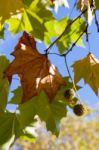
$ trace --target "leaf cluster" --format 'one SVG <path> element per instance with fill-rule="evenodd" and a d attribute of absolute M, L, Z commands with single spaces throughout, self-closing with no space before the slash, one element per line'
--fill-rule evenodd
<path fill-rule="evenodd" d="M 82 17 L 86 10 L 80 14 L 77 18 L 70 19 L 70 18 L 66 16 L 59 20 L 55 17 L 53 11 L 54 3 L 50 2 L 45 2 L 42 0 L 17 0 L 16 2 L 12 0 L 4 0 L 0 2 L 0 38 L 4 38 L 5 24 L 8 24 L 8 30 L 14 35 L 20 32 L 23 32 L 23 34 L 19 40 L 12 53 L 14 57 L 13 61 L 11 62 L 7 59 L 7 55 L 5 56 L 0 56 L 0 150 L 7 150 L 10 146 L 17 138 L 21 136 L 25 136 L 34 138 L 34 134 L 30 135 L 26 130 L 27 127 L 31 127 L 33 128 L 36 121 L 35 116 L 38 115 L 40 119 L 46 122 L 47 129 L 58 135 L 60 127 L 60 122 L 61 118 L 65 117 L 67 113 L 67 106 L 70 106 L 66 100 L 64 93 L 68 88 L 73 88 L 77 91 L 80 87 L 75 84 L 83 78 L 85 83 L 89 84 L 96 94 L 98 96 L 99 84 L 98 80 L 99 72 L 99 63 L 96 59 L 91 53 L 81 60 L 77 61 L 72 65 L 74 72 L 74 81 L 71 79 L 72 82 L 69 80 L 71 77 L 69 71 L 67 64 L 66 65 L 69 77 L 62 77 L 59 72 L 57 68 L 50 61 L 48 57 L 49 51 L 55 43 L 58 50 L 57 54 L 61 57 L 65 58 L 75 45 L 83 46 L 83 42 L 82 37 L 85 32 L 88 36 L 86 24 L 86 18 Z M 12 84 L 13 75 L 17 74 L 21 85 L 14 90 L 10 92 L 10 88 Z M 39 41 L 43 42 L 47 47 L 47 48 L 42 55 L 36 47 L 37 42 Z M 7 104 L 12 104 L 16 105 L 16 109 L 13 113 L 7 110 Z M 9 93 L 13 93 L 13 97 L 9 100 Z M 96 0 L 96 7 L 98 10 L 98 4 Z M 52 42 L 54 37 L 55 41 Z"/>

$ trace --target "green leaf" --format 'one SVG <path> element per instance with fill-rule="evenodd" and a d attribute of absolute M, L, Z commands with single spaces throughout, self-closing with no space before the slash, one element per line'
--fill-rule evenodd
<path fill-rule="evenodd" d="M 47 38 L 49 38 L 50 40 L 50 44 L 51 42 L 51 38 L 53 37 L 57 37 L 58 36 L 64 31 L 65 27 L 66 26 L 68 22 L 68 18 L 63 18 L 63 19 L 59 21 L 55 20 L 54 19 L 49 21 L 45 23 L 45 28 L 46 26 L 47 31 L 45 35 L 45 42 L 48 46 L 49 43 L 47 43 Z"/>
<path fill-rule="evenodd" d="M 34 143 L 36 140 L 36 138 L 32 136 L 33 137 L 29 137 L 27 134 L 26 136 L 22 136 L 21 135 L 20 140 L 25 141 L 32 143 Z"/>
<path fill-rule="evenodd" d="M 31 6 L 29 5 L 34 1 L 32 0 L 23 0 L 23 2 L 27 7 Z"/>
<path fill-rule="evenodd" d="M 4 76 L 4 72 L 8 66 L 9 64 L 9 60 L 5 57 L 7 56 L 0 56 L 0 78 L 1 80 Z"/>
<path fill-rule="evenodd" d="M 0 80 L 0 109 L 5 110 L 8 98 L 9 90 L 9 84 L 8 80 L 4 79 L 5 80 Z"/>
<path fill-rule="evenodd" d="M 41 18 L 45 21 L 47 21 L 51 19 L 54 19 L 52 12 L 49 10 L 48 9 L 46 5 L 46 3 L 45 5 L 42 1 L 38 0 L 35 0 L 34 2 L 33 0 L 29 8 L 32 12 L 34 12 Z"/>
<path fill-rule="evenodd" d="M 67 110 L 66 109 L 66 105 L 60 102 L 56 101 L 55 101 L 50 105 L 52 113 L 55 123 L 55 125 L 56 125 L 54 130 L 52 131 L 58 135 L 60 128 L 60 120 L 64 117 L 66 117 Z"/>
<path fill-rule="evenodd" d="M 24 10 L 24 14 L 23 12 L 22 16 L 20 20 L 19 19 L 11 18 L 6 21 L 7 24 L 8 22 L 9 26 L 9 31 L 13 34 L 15 34 L 21 31 L 26 31 L 32 33 L 34 37 L 38 38 L 39 39 L 43 40 L 44 36 L 44 33 L 45 29 L 43 24 L 43 20 L 33 12 L 32 12 L 29 10 Z"/>
<path fill-rule="evenodd" d="M 50 104 L 49 103 L 48 98 L 44 92 L 42 91 L 39 95 L 34 97 L 29 101 L 19 106 L 20 113 L 19 120 L 22 127 L 24 127 L 34 122 L 35 122 L 34 116 L 37 115 L 41 118 L 40 119 L 46 122 L 47 129 L 55 133 L 58 133 L 59 131 L 59 126 L 58 124 L 60 123 L 60 119 L 65 116 L 66 116 L 66 105 L 64 104 L 59 103 L 61 102 L 54 102 Z"/>
<path fill-rule="evenodd" d="M 96 8 L 97 9 L 99 9 L 99 1 L 97 0 L 95 0 Z"/>
<path fill-rule="evenodd" d="M 19 87 L 13 91 L 12 92 L 14 95 L 10 101 L 9 103 L 14 104 L 20 104 L 22 99 L 22 94 L 23 92 L 21 87 Z"/>
<path fill-rule="evenodd" d="M 23 6 L 22 0 L 16 0 L 18 1 L 9 0 L 11 1 L 7 0 L 3 0 L 1 1 L 0 2 L 0 17 L 2 17 L 2 21 L 4 22 L 5 20 L 11 16 L 11 13 L 16 13 L 16 11 L 21 9 Z"/>
<path fill-rule="evenodd" d="M 56 43 L 56 44 L 58 47 L 60 53 L 64 53 L 70 46 L 72 43 L 76 43 L 75 42 L 84 30 L 85 26 L 84 20 L 82 19 L 77 19 L 73 24 L 72 22 L 72 26 L 71 24 L 66 31 L 66 33 L 65 31 L 63 35 Z M 45 23 L 45 28 L 46 26 L 47 31 L 45 35 L 45 42 L 47 46 L 49 44 L 49 40 L 50 38 L 50 42 L 51 44 L 51 40 L 53 37 L 57 37 L 62 34 L 65 28 L 68 24 L 71 21 L 67 18 L 66 17 L 62 18 L 60 21 L 52 20 L 50 21 Z M 83 46 L 82 39 L 81 37 L 76 44 L 79 46 Z"/>
<path fill-rule="evenodd" d="M 9 139 L 6 143 L 5 143 L 1 145 L 0 146 L 0 150 L 9 150 L 10 147 L 14 140 L 15 136 L 14 135 L 10 138 Z"/>
<path fill-rule="evenodd" d="M 49 105 L 48 101 L 48 97 L 46 96 L 44 92 L 42 92 L 37 96 L 33 97 L 32 99 L 25 103 L 20 105 L 19 107 L 20 113 L 21 115 L 19 116 L 20 122 L 22 127 L 24 127 L 30 124 L 35 121 L 34 118 L 34 117 L 36 114 L 40 115 L 41 118 L 43 118 L 43 120 L 46 120 L 49 115 L 48 112 L 49 114 L 49 109 L 48 105 Z M 46 116 L 45 114 L 47 113 L 48 115 Z"/>
<path fill-rule="evenodd" d="M 9 26 L 9 31 L 14 35 L 19 32 L 21 31 L 25 31 L 24 30 L 28 32 L 31 32 L 32 31 L 32 27 L 29 19 L 27 14 L 25 10 L 24 11 L 24 12 L 21 17 L 21 19 L 11 18 L 6 21 L 7 24 L 8 22 Z"/>
<path fill-rule="evenodd" d="M 15 113 L 11 113 L 8 112 L 4 113 L 4 114 L 0 116 L 0 147 L 5 147 L 5 144 L 8 143 L 9 143 L 9 145 L 13 143 L 15 139 L 15 135 L 17 138 L 20 134 L 20 127 Z"/>
<path fill-rule="evenodd" d="M 0 56 L 0 110 L 3 110 L 1 111 L 0 111 L 1 113 L 4 109 L 5 111 L 6 103 L 7 105 L 7 100 L 9 92 L 9 84 L 7 79 L 4 79 L 4 72 L 7 67 L 8 67 L 9 63 L 9 62 L 5 56 Z"/>
<path fill-rule="evenodd" d="M 0 22 L 0 39 L 4 39 L 4 28 L 1 24 Z"/>
<path fill-rule="evenodd" d="M 46 30 L 44 24 L 47 21 L 54 18 L 51 12 L 52 11 L 50 11 L 46 8 L 46 4 L 45 6 L 41 1 L 38 0 L 32 1 L 32 4 L 30 0 L 29 4 L 27 0 L 26 2 L 26 5 L 28 5 L 28 7 L 25 7 L 21 17 L 20 19 L 18 18 L 11 18 L 6 21 L 9 25 L 9 29 L 12 34 L 16 34 L 18 32 L 22 31 L 26 31 L 32 34 L 33 34 L 33 36 L 41 40 L 44 40 L 44 33 Z"/>

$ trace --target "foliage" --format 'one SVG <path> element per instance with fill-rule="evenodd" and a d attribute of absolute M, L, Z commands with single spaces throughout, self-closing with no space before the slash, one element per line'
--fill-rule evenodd
<path fill-rule="evenodd" d="M 53 99 L 57 92 L 59 88 L 63 85 L 65 85 L 65 82 L 59 74 L 56 68 L 51 64 L 46 55 L 47 54 L 41 54 L 37 51 L 36 47 L 36 43 L 33 38 L 28 35 L 28 34 L 24 32 L 17 45 L 15 48 L 14 52 L 12 54 L 15 58 L 15 59 L 9 66 L 5 72 L 5 76 L 9 79 L 9 83 L 11 79 L 13 74 L 18 74 L 20 78 L 21 84 L 22 84 L 23 94 L 21 103 L 25 102 L 35 96 L 39 94 L 41 90 L 44 90 L 50 99 Z M 34 71 L 35 69 L 35 73 Z"/>
<path fill-rule="evenodd" d="M 63 5 L 65 7 L 69 7 L 67 0 L 40 0 L 18 0 L 15 2 L 12 0 L 6 0 L 0 1 L 0 38 L 4 38 L 5 25 L 8 24 L 8 30 L 14 35 L 20 32 L 23 32 L 23 34 L 19 40 L 12 53 L 14 60 L 8 60 L 8 55 L 4 56 L 0 54 L 0 150 L 7 150 L 16 139 L 21 136 L 31 137 L 35 138 L 35 135 L 31 135 L 26 131 L 27 127 L 33 128 L 36 122 L 35 116 L 38 115 L 40 119 L 46 122 L 46 126 L 48 130 L 52 132 L 58 136 L 60 128 L 60 120 L 67 115 L 67 106 L 73 109 L 76 104 L 80 102 L 79 96 L 77 95 L 77 91 L 80 87 L 75 84 L 82 78 L 92 88 L 94 92 L 98 95 L 98 91 L 99 87 L 98 78 L 99 74 L 98 67 L 99 63 L 96 59 L 91 53 L 81 60 L 77 61 L 72 65 L 74 70 L 74 81 L 70 74 L 67 62 L 67 55 L 76 45 L 83 46 L 82 38 L 85 34 L 87 43 L 89 41 L 89 37 L 88 28 L 95 14 L 95 22 L 98 32 L 99 30 L 99 24 L 97 18 L 96 11 L 99 7 L 97 0 L 96 1 L 96 7 L 94 1 L 86 0 L 87 1 L 80 0 L 76 5 L 76 9 L 80 9 L 80 14 L 75 18 L 71 19 L 69 16 L 65 16 L 59 20 L 55 17 L 54 12 L 54 8 L 56 12 L 58 12 L 58 8 Z M 53 65 L 49 59 L 50 49 L 56 44 L 59 53 L 51 53 L 57 55 L 61 57 L 65 60 L 65 63 L 69 77 L 63 77 L 58 70 L 58 68 Z M 19 78 L 20 86 L 14 90 L 10 92 L 10 88 L 12 85 L 13 75 L 17 74 Z M 42 54 L 38 51 L 37 46 L 38 41 L 43 42 L 47 47 Z M 64 92 L 71 88 L 75 93 L 75 97 L 70 96 L 72 99 L 66 99 L 66 94 L 64 97 Z M 7 104 L 16 104 L 16 109 L 14 113 L 7 111 Z M 9 93 L 13 92 L 13 97 L 9 99 Z M 88 13 L 88 17 L 86 17 L 86 12 Z"/>

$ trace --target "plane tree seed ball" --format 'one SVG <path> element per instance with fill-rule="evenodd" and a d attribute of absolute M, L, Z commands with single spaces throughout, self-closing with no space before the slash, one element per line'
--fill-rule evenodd
<path fill-rule="evenodd" d="M 81 104 L 76 104 L 73 109 L 74 114 L 78 115 L 76 116 L 81 116 L 85 113 L 85 109 L 83 105 Z"/>
<path fill-rule="evenodd" d="M 67 89 L 64 94 L 65 98 L 68 99 L 73 99 L 75 96 L 75 91 L 72 89 Z"/>

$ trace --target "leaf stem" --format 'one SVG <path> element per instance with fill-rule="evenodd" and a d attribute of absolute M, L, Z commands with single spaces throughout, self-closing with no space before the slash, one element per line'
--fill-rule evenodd
<path fill-rule="evenodd" d="M 73 88 L 75 92 L 77 97 L 78 97 L 79 101 L 80 102 L 81 102 L 79 94 L 78 95 L 77 90 L 74 80 L 73 80 L 69 70 L 69 67 L 68 66 L 66 57 L 68 56 L 64 55 L 65 63 L 67 71 L 73 85 Z"/>
<path fill-rule="evenodd" d="M 69 76 L 72 82 L 73 82 L 72 76 L 71 76 L 67 62 L 66 55 L 64 57 L 65 63 L 67 70 Z"/>
<path fill-rule="evenodd" d="M 67 62 L 67 58 L 66 60 L 68 53 L 69 55 L 70 50 L 71 52 L 73 48 L 81 37 L 85 32 L 86 34 L 86 31 L 88 27 L 87 25 L 86 28 L 84 30 L 80 35 L 75 42 L 76 43 L 73 43 L 70 49 L 64 54 L 63 54 L 65 61 L 66 68 L 69 76 L 73 85 L 73 87 L 80 102 L 81 102 L 80 97 L 77 92 L 76 86 L 74 80 L 73 80 L 71 75 L 69 69 Z"/>

